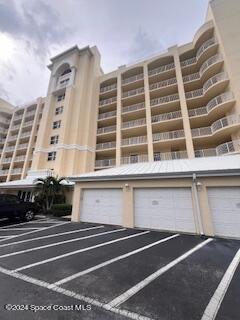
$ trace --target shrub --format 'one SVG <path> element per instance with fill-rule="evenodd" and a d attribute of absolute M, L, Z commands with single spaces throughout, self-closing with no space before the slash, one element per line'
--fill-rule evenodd
<path fill-rule="evenodd" d="M 72 206 L 68 204 L 54 204 L 51 209 L 48 213 L 58 217 L 68 215 L 70 215 L 72 211 Z"/>

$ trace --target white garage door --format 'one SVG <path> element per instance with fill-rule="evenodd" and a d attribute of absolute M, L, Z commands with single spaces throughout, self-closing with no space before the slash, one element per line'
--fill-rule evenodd
<path fill-rule="evenodd" d="M 122 223 L 122 190 L 118 189 L 85 189 L 83 192 L 83 198 L 80 216 L 81 221 L 88 222 L 101 223 L 121 225 Z"/>
<path fill-rule="evenodd" d="M 225 187 L 223 188 L 208 188 L 208 192 L 209 204 L 212 216 L 214 232 L 216 236 L 217 235 L 231 237 L 240 237 L 240 187 Z"/>
<path fill-rule="evenodd" d="M 136 189 L 134 198 L 135 206 L 135 227 L 150 228 L 164 230 L 179 231 L 195 233 L 196 232 L 195 227 L 193 212 L 191 192 L 191 188 L 146 188 L 142 189 Z"/>

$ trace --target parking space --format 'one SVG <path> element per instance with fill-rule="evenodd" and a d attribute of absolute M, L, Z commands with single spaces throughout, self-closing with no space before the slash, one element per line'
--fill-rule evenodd
<path fill-rule="evenodd" d="M 18 312 L 18 319 L 77 319 L 80 311 L 81 319 L 132 319 L 201 320 L 218 319 L 239 320 L 240 310 L 239 264 L 240 258 L 240 241 L 235 240 L 204 238 L 190 235 L 134 229 L 90 223 L 73 223 L 59 219 L 45 219 L 9 226 L 5 225 L 0 228 L 0 282 L 6 289 L 0 295 L 0 304 L 1 319 L 14 319 L 17 315 L 12 311 L 3 311 L 4 304 L 45 305 L 90 305 L 91 310 L 40 311 L 33 313 L 28 311 Z M 14 297 L 10 294 L 14 287 L 18 288 Z"/>

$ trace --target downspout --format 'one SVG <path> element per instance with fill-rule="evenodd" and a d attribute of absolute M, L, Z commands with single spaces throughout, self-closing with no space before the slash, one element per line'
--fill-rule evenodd
<path fill-rule="evenodd" d="M 202 236 L 204 234 L 203 229 L 203 227 L 201 213 L 199 201 L 197 186 L 198 186 L 197 180 L 197 176 L 195 172 L 193 175 L 193 194 L 196 206 L 197 216 L 197 220 L 199 228 L 200 235 Z"/>

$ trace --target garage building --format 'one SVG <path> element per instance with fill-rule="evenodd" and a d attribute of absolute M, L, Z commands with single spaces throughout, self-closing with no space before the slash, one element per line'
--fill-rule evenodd
<path fill-rule="evenodd" d="M 225 237 L 240 238 L 240 154 L 222 157 L 201 158 L 132 164 L 76 176 L 70 178 L 75 184 L 74 189 L 72 221 L 78 221 L 111 224 L 144 229 L 153 229 Z"/>

